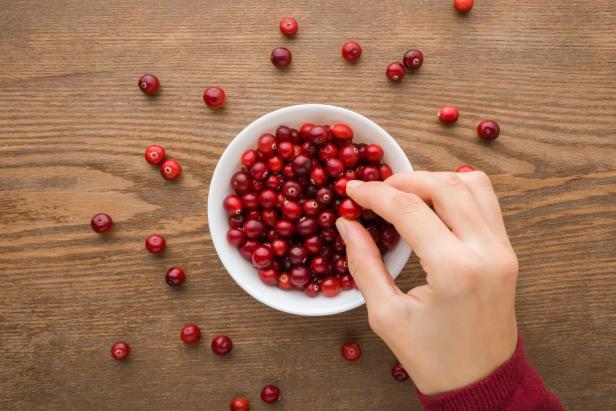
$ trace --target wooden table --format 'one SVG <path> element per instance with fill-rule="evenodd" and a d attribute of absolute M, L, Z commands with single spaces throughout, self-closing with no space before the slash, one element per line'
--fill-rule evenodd
<path fill-rule="evenodd" d="M 0 13 L 0 263 L 4 277 L 0 300 L 0 409 L 224 410 L 234 394 L 248 395 L 255 410 L 418 410 L 412 384 L 395 382 L 389 375 L 394 357 L 368 327 L 365 308 L 328 318 L 301 318 L 276 312 L 252 299 L 235 284 L 222 267 L 209 238 L 206 204 L 209 183 L 215 163 L 231 139 L 254 118 L 286 105 L 309 102 L 329 103 L 355 110 L 378 122 L 396 138 L 418 169 L 451 170 L 463 163 L 474 164 L 492 176 L 521 265 L 517 305 L 520 330 L 526 338 L 527 353 L 548 385 L 569 409 L 616 409 L 616 67 L 616 14 L 611 0 L 556 2 L 549 0 L 480 0 L 466 18 L 456 14 L 449 1 L 282 1 L 274 2 L 170 1 L 142 6 L 132 1 L 3 1 Z M 146 145 L 159 143 L 184 165 L 185 175 L 177 184 L 168 184 L 142 158 Z M 420 72 L 395 85 L 385 80 L 385 66 L 411 47 L 421 48 L 427 58 Z M 205 85 L 223 85 L 229 100 L 223 112 L 210 112 L 200 100 Z M 498 119 L 504 132 L 490 145 L 477 142 L 474 126 L 484 118 Z M 192 320 L 201 325 L 205 339 L 198 348 L 187 348 L 177 339 L 181 325 Z M 365 51 L 360 64 L 350 66 L 340 59 L 339 48 L 346 38 L 359 39 Z M 223 333 L 232 336 L 236 346 L 230 358 L 216 358 L 209 349 L 210 337 Z M 189 279 L 182 290 L 169 289 L 162 280 L 164 270 L 175 263 L 186 268 Z M 170 247 L 162 259 L 145 252 L 142 240 L 153 231 L 165 234 Z M 146 71 L 158 74 L 163 90 L 156 98 L 145 97 L 137 88 L 137 78 Z M 89 226 L 90 216 L 104 210 L 116 222 L 111 236 L 94 235 Z M 456 127 L 442 128 L 435 115 L 443 103 L 455 103 L 463 113 Z M 343 363 L 338 349 L 347 338 L 360 341 L 365 353 L 357 364 Z M 269 63 L 270 50 L 283 45 L 293 50 L 293 65 L 284 72 Z M 285 399 L 275 407 L 264 406 L 257 397 L 265 383 L 277 383 Z M 110 358 L 109 347 L 118 338 L 130 342 L 133 350 L 129 362 L 119 364 Z M 423 273 L 413 258 L 397 282 L 404 289 L 423 282 Z M 278 31 L 278 21 L 288 14 L 300 20 L 300 36 L 288 41 Z"/>

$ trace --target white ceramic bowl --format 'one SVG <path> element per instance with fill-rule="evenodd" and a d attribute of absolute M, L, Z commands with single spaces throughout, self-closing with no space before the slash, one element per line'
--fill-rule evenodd
<path fill-rule="evenodd" d="M 226 149 L 218 162 L 210 184 L 208 203 L 208 221 L 211 236 L 217 252 L 223 264 L 235 282 L 254 298 L 267 305 L 278 310 L 293 314 L 309 316 L 319 316 L 341 313 L 364 304 L 363 296 L 356 290 L 343 291 L 336 297 L 330 298 L 320 295 L 314 299 L 298 291 L 284 291 L 261 282 L 254 267 L 241 256 L 238 250 L 227 242 L 228 218 L 222 204 L 225 197 L 231 193 L 230 180 L 232 176 L 240 167 L 240 157 L 245 150 L 256 147 L 258 137 L 267 132 L 274 133 L 277 127 L 283 124 L 298 128 L 302 123 L 328 124 L 345 123 L 354 130 L 354 142 L 377 143 L 384 149 L 384 161 L 396 172 L 412 170 L 410 161 L 394 139 L 376 123 L 357 113 L 340 107 L 318 104 L 305 104 L 283 108 L 262 116 L 250 124 L 235 137 Z M 384 258 L 386 265 L 394 278 L 398 275 L 409 258 L 411 251 L 407 244 L 401 240 L 395 247 L 387 252 Z"/>

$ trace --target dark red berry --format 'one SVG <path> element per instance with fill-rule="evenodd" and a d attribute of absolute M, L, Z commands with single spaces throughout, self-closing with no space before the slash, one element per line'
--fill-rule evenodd
<path fill-rule="evenodd" d="M 289 247 L 287 242 L 283 239 L 274 239 L 271 244 L 272 251 L 276 257 L 281 257 L 287 254 L 288 250 Z"/>
<path fill-rule="evenodd" d="M 314 235 L 305 239 L 303 245 L 306 250 L 310 253 L 315 255 L 320 253 L 322 249 L 323 245 L 323 241 L 319 235 Z"/>
<path fill-rule="evenodd" d="M 228 214 L 241 214 L 243 209 L 242 199 L 236 195 L 228 195 L 223 201 L 223 206 L 225 210 L 226 210 Z"/>
<path fill-rule="evenodd" d="M 423 62 L 423 54 L 421 51 L 414 49 L 410 49 L 404 54 L 403 59 L 403 63 L 406 68 L 411 71 L 418 70 L 422 66 Z"/>
<path fill-rule="evenodd" d="M 224 90 L 219 87 L 215 86 L 206 88 L 203 94 L 203 100 L 209 108 L 214 110 L 223 108 L 226 100 L 226 96 Z"/>
<path fill-rule="evenodd" d="M 145 246 L 148 251 L 156 254 L 161 253 L 165 250 L 166 244 L 166 240 L 162 235 L 154 234 L 147 237 L 145 241 Z"/>
<path fill-rule="evenodd" d="M 252 240 L 247 240 L 244 245 L 240 247 L 240 253 L 246 260 L 251 261 L 252 261 L 252 255 L 255 250 L 260 246 L 260 243 L 256 241 Z"/>
<path fill-rule="evenodd" d="M 304 265 L 297 265 L 292 267 L 289 273 L 292 284 L 298 289 L 301 290 L 310 282 L 311 276 L 309 269 Z"/>
<path fill-rule="evenodd" d="M 130 352 L 130 347 L 126 342 L 120 341 L 115 343 L 114 343 L 111 348 L 111 354 L 114 359 L 118 361 L 122 361 L 126 359 L 128 356 Z"/>
<path fill-rule="evenodd" d="M 249 190 L 251 181 L 249 176 L 247 173 L 239 171 L 234 174 L 231 179 L 231 186 L 236 193 L 242 194 Z"/>
<path fill-rule="evenodd" d="M 344 343 L 341 348 L 341 353 L 344 359 L 351 362 L 358 360 L 361 356 L 361 349 L 358 343 Z"/>
<path fill-rule="evenodd" d="M 320 187 L 324 186 L 327 182 L 328 178 L 323 168 L 319 166 L 316 166 L 311 170 L 310 175 L 310 182 L 315 185 L 315 186 Z"/>
<path fill-rule="evenodd" d="M 180 337 L 183 342 L 188 345 L 193 345 L 199 342 L 201 338 L 201 333 L 200 329 L 197 325 L 190 323 L 185 324 L 181 330 Z"/>
<path fill-rule="evenodd" d="M 360 59 L 362 53 L 362 49 L 360 45 L 356 42 L 352 41 L 348 41 L 343 44 L 341 51 L 342 57 L 346 60 L 350 62 L 354 62 Z"/>
<path fill-rule="evenodd" d="M 398 242 L 400 238 L 399 234 L 393 226 L 389 225 L 383 228 L 380 238 L 380 242 L 384 247 L 388 249 L 394 247 Z"/>
<path fill-rule="evenodd" d="M 252 219 L 247 221 L 246 221 L 243 227 L 243 231 L 248 239 L 256 239 L 260 237 L 264 234 L 265 230 L 265 226 L 259 221 Z"/>
<path fill-rule="evenodd" d="M 308 256 L 307 250 L 303 247 L 298 245 L 294 245 L 289 249 L 288 254 L 290 260 L 292 264 L 301 264 L 305 262 Z"/>
<path fill-rule="evenodd" d="M 396 362 L 392 367 L 391 373 L 392 373 L 393 378 L 399 381 L 403 381 L 408 380 L 409 376 L 407 372 L 402 365 L 398 362 Z"/>
<path fill-rule="evenodd" d="M 284 160 L 290 160 L 293 158 L 294 154 L 294 148 L 292 143 L 288 141 L 283 141 L 278 143 L 277 148 L 278 153 L 280 157 Z"/>
<path fill-rule="evenodd" d="M 277 286 L 281 289 L 286 290 L 290 289 L 294 286 L 292 285 L 290 276 L 286 273 L 279 274 Z"/>
<path fill-rule="evenodd" d="M 331 273 L 331 265 L 329 259 L 324 256 L 320 255 L 314 257 L 311 261 L 310 267 L 314 273 L 318 274 L 323 275 Z"/>
<path fill-rule="evenodd" d="M 276 270 L 271 267 L 266 267 L 268 268 L 262 268 L 258 270 L 258 275 L 262 282 L 268 285 L 276 285 L 278 281 L 277 276 L 278 278 L 278 274 Z"/>
<path fill-rule="evenodd" d="M 279 28 L 281 32 L 285 35 L 290 37 L 295 35 L 298 29 L 298 23 L 294 18 L 288 17 L 283 19 L 282 19 L 279 25 Z"/>
<path fill-rule="evenodd" d="M 319 159 L 323 161 L 325 161 L 331 158 L 335 158 L 338 154 L 338 150 L 335 144 L 331 143 L 327 143 L 323 144 L 321 148 L 319 150 Z"/>
<path fill-rule="evenodd" d="M 478 137 L 484 140 L 494 140 L 499 136 L 500 132 L 500 127 L 495 121 L 491 120 L 486 120 L 478 124 L 477 130 Z"/>
<path fill-rule="evenodd" d="M 185 272 L 179 267 L 172 267 L 166 271 L 165 279 L 166 283 L 170 286 L 178 286 L 185 282 Z"/>
<path fill-rule="evenodd" d="M 175 160 L 167 160 L 162 163 L 160 170 L 161 174 L 164 178 L 168 180 L 172 180 L 180 177 L 182 170 L 180 163 Z"/>
<path fill-rule="evenodd" d="M 312 168 L 312 161 L 307 155 L 301 154 L 294 158 L 292 162 L 292 166 L 293 170 L 296 175 L 301 176 L 308 174 Z"/>
<path fill-rule="evenodd" d="M 341 286 L 340 281 L 337 277 L 329 276 L 324 278 L 320 285 L 323 295 L 329 297 L 333 297 L 337 296 L 340 292 Z"/>
<path fill-rule="evenodd" d="M 315 126 L 311 128 L 306 137 L 307 141 L 320 146 L 330 140 L 330 134 L 329 130 L 322 126 Z"/>
<path fill-rule="evenodd" d="M 152 145 L 146 148 L 145 154 L 145 158 L 148 163 L 153 165 L 157 165 L 164 161 L 165 157 L 165 150 L 160 146 L 156 145 Z"/>
<path fill-rule="evenodd" d="M 463 14 L 467 13 L 472 9 L 473 5 L 473 0 L 454 0 L 453 3 L 454 6 L 457 11 Z"/>
<path fill-rule="evenodd" d="M 292 180 L 288 180 L 283 184 L 282 188 L 282 192 L 286 199 L 291 200 L 296 200 L 300 199 L 302 192 L 302 188 L 297 182 Z"/>
<path fill-rule="evenodd" d="M 307 237 L 311 236 L 315 234 L 318 228 L 316 220 L 312 217 L 305 217 L 296 223 L 295 229 L 296 233 L 303 237 Z"/>
<path fill-rule="evenodd" d="M 227 233 L 227 240 L 230 244 L 236 246 L 236 247 L 240 247 L 245 244 L 246 238 L 243 232 L 237 228 L 230 228 Z"/>
<path fill-rule="evenodd" d="M 299 219 L 302 215 L 302 207 L 298 203 L 293 201 L 287 200 L 282 204 L 281 211 L 284 217 L 290 220 L 294 221 Z"/>
<path fill-rule="evenodd" d="M 337 178 L 341 176 L 343 174 L 344 170 L 344 165 L 340 159 L 336 158 L 331 158 L 326 161 L 325 170 L 326 174 L 332 178 Z"/>
<path fill-rule="evenodd" d="M 458 110 L 455 106 L 451 105 L 446 105 L 440 108 L 438 115 L 439 119 L 442 123 L 448 124 L 452 124 L 456 122 L 459 118 L 459 114 Z"/>
<path fill-rule="evenodd" d="M 355 145 L 351 144 L 346 144 L 339 149 L 338 154 L 338 159 L 342 162 L 345 167 L 354 167 L 358 163 L 359 159 L 359 151 Z"/>
<path fill-rule="evenodd" d="M 272 64 L 279 68 L 285 68 L 290 65 L 292 61 L 292 57 L 291 53 L 288 49 L 283 47 L 273 49 L 271 56 L 271 60 Z"/>
<path fill-rule="evenodd" d="M 257 153 L 256 151 L 252 149 L 248 149 L 243 153 L 241 157 L 241 164 L 247 167 L 250 167 L 256 162 L 258 158 Z"/>
<path fill-rule="evenodd" d="M 238 229 L 242 227 L 244 222 L 244 216 L 242 215 L 230 215 L 228 219 L 228 221 L 230 228 L 233 228 Z"/>
<path fill-rule="evenodd" d="M 345 198 L 340 204 L 338 210 L 338 215 L 347 219 L 352 220 L 356 220 L 361 214 L 361 208 L 359 205 L 349 198 Z"/>
<path fill-rule="evenodd" d="M 260 161 L 258 161 L 249 169 L 249 173 L 251 177 L 255 180 L 259 181 L 264 180 L 267 175 L 268 175 L 268 171 L 267 167 L 265 163 Z"/>
<path fill-rule="evenodd" d="M 386 70 L 386 75 L 389 80 L 394 81 L 399 81 L 404 77 L 405 73 L 405 69 L 403 64 L 399 62 L 394 62 L 389 65 Z"/>
<path fill-rule="evenodd" d="M 233 398 L 230 404 L 230 411 L 249 411 L 249 403 L 247 399 L 243 397 L 237 397 Z"/>
<path fill-rule="evenodd" d="M 267 133 L 261 136 L 258 140 L 257 148 L 260 153 L 266 157 L 270 157 L 275 154 L 277 147 L 276 143 L 276 139 L 274 135 Z"/>
<path fill-rule="evenodd" d="M 370 144 L 366 146 L 364 154 L 364 159 L 369 162 L 373 163 L 377 163 L 382 160 L 384 153 L 383 149 L 378 145 L 376 144 Z"/>
<path fill-rule="evenodd" d="M 304 289 L 304 293 L 309 297 L 315 297 L 319 294 L 320 290 L 320 288 L 317 282 L 312 282 L 308 284 L 307 284 L 305 288 Z"/>
<path fill-rule="evenodd" d="M 360 171 L 359 176 L 360 180 L 367 181 L 378 181 L 381 179 L 380 175 L 379 170 L 377 167 L 373 166 L 366 166 Z"/>
<path fill-rule="evenodd" d="M 258 268 L 262 268 L 270 266 L 272 262 L 273 257 L 273 253 L 270 247 L 262 246 L 255 249 L 252 255 L 252 262 L 254 266 Z"/>
<path fill-rule="evenodd" d="M 275 223 L 274 228 L 274 229 L 279 236 L 285 238 L 289 237 L 293 235 L 295 231 L 295 225 L 291 222 L 287 220 L 280 220 Z"/>
<path fill-rule="evenodd" d="M 346 291 L 356 288 L 356 285 L 353 278 L 350 274 L 344 274 L 340 279 L 342 289 Z"/>
<path fill-rule="evenodd" d="M 386 180 L 393 175 L 393 172 L 391 168 L 386 164 L 379 164 L 378 169 L 380 176 L 381 181 L 385 181 Z"/>
<path fill-rule="evenodd" d="M 271 208 L 275 206 L 277 201 L 277 195 L 275 191 L 271 189 L 265 189 L 259 193 L 258 198 L 259 204 L 264 208 Z"/>
<path fill-rule="evenodd" d="M 149 95 L 155 94 L 158 90 L 160 86 L 159 79 L 155 75 L 151 74 L 145 74 L 139 79 L 138 83 L 139 87 L 144 94 Z"/>
<path fill-rule="evenodd" d="M 270 404 L 275 403 L 277 402 L 280 396 L 280 390 L 277 386 L 273 385 L 266 385 L 262 390 L 261 394 L 261 398 L 263 402 Z"/>
<path fill-rule="evenodd" d="M 320 228 L 324 228 L 325 229 L 334 227 L 336 219 L 336 216 L 334 212 L 330 210 L 324 210 L 319 214 L 317 218 L 317 222 Z"/>
<path fill-rule="evenodd" d="M 95 232 L 100 233 L 104 233 L 108 231 L 112 228 L 113 223 L 112 219 L 108 214 L 104 213 L 98 213 L 92 217 L 91 222 L 91 227 Z"/>
<path fill-rule="evenodd" d="M 220 356 L 224 356 L 229 354 L 233 348 L 233 344 L 231 339 L 227 336 L 222 335 L 214 338 L 211 343 L 211 348 L 214 353 Z"/>

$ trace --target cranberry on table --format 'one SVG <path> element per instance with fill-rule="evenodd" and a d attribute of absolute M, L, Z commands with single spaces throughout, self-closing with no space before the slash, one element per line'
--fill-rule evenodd
<path fill-rule="evenodd" d="M 154 234 L 147 237 L 145 241 L 145 246 L 148 251 L 156 254 L 161 253 L 165 250 L 166 244 L 166 240 L 162 235 Z"/>
<path fill-rule="evenodd" d="M 273 49 L 271 56 L 271 61 L 273 65 L 279 68 L 285 68 L 291 64 L 292 60 L 292 55 L 289 49 L 282 47 Z"/>
<path fill-rule="evenodd" d="M 225 104 L 226 98 L 225 93 L 223 89 L 217 86 L 212 86 L 214 87 L 209 87 L 204 90 L 203 96 L 203 100 L 206 105 L 211 109 L 215 110 L 223 108 Z"/>
<path fill-rule="evenodd" d="M 165 179 L 169 180 L 173 180 L 177 178 L 181 175 L 182 169 L 180 163 L 175 160 L 168 160 L 161 164 L 160 170 L 161 174 Z"/>
<path fill-rule="evenodd" d="M 440 108 L 438 115 L 439 119 L 442 123 L 449 124 L 453 124 L 458 120 L 459 116 L 459 112 L 456 106 L 450 105 L 445 105 Z"/>
<path fill-rule="evenodd" d="M 478 124 L 477 131 L 478 137 L 484 140 L 494 140 L 499 136 L 500 132 L 500 127 L 495 121 L 491 120 L 485 120 Z"/>
<path fill-rule="evenodd" d="M 460 173 L 471 172 L 476 170 L 473 166 L 469 165 L 460 165 L 456 170 L 456 172 Z"/>
<path fill-rule="evenodd" d="M 145 74 L 139 79 L 138 83 L 139 87 L 143 93 L 147 95 L 151 95 L 155 94 L 158 90 L 160 86 L 159 79 L 155 75 L 151 74 Z"/>
<path fill-rule="evenodd" d="M 230 411 L 249 411 L 249 401 L 244 397 L 236 397 L 234 398 L 233 398 L 230 404 Z"/>
<path fill-rule="evenodd" d="M 165 279 L 166 283 L 170 286 L 178 286 L 184 283 L 185 279 L 185 273 L 183 269 L 179 267 L 172 267 L 166 272 Z"/>
<path fill-rule="evenodd" d="M 352 220 L 357 220 L 361 215 L 361 207 L 350 198 L 345 198 L 340 204 L 338 210 L 338 215 L 347 219 Z"/>
<path fill-rule="evenodd" d="M 398 62 L 393 62 L 387 67 L 386 71 L 386 75 L 389 80 L 394 81 L 399 81 L 404 77 L 405 73 L 405 69 L 402 63 Z"/>
<path fill-rule="evenodd" d="M 298 30 L 298 23 L 295 19 L 291 17 L 287 17 L 287 18 L 282 19 L 279 25 L 279 28 L 281 32 L 285 35 L 290 37 L 295 35 Z"/>
<path fill-rule="evenodd" d="M 188 345 L 193 345 L 198 343 L 201 338 L 201 333 L 200 329 L 197 325 L 190 323 L 186 324 L 181 330 L 180 337 L 183 342 Z"/>
<path fill-rule="evenodd" d="M 392 367 L 391 373 L 392 373 L 393 378 L 399 381 L 403 381 L 408 380 L 409 376 L 407 372 L 402 365 L 398 362 L 396 362 Z"/>
<path fill-rule="evenodd" d="M 273 385 L 266 385 L 262 390 L 261 394 L 261 398 L 263 402 L 270 404 L 275 403 L 279 400 L 280 396 L 280 390 L 277 386 Z"/>
<path fill-rule="evenodd" d="M 104 213 L 98 213 L 93 216 L 91 220 L 91 227 L 95 232 L 100 233 L 104 233 L 108 231 L 112 228 L 113 223 L 112 219 L 108 214 Z"/>
<path fill-rule="evenodd" d="M 346 60 L 350 62 L 354 62 L 359 60 L 362 54 L 362 49 L 360 45 L 356 42 L 352 41 L 348 41 L 343 44 L 341 51 L 342 57 Z"/>
<path fill-rule="evenodd" d="M 333 297 L 337 296 L 340 292 L 341 288 L 340 280 L 336 277 L 332 276 L 328 276 L 323 279 L 320 285 L 323 295 L 329 297 Z"/>
<path fill-rule="evenodd" d="M 128 356 L 130 352 L 130 347 L 126 342 L 120 341 L 115 343 L 114 343 L 111 348 L 111 354 L 114 359 L 118 361 L 122 361 L 126 359 Z"/>
<path fill-rule="evenodd" d="M 453 4 L 456 10 L 461 13 L 464 14 L 468 13 L 472 8 L 473 6 L 473 0 L 453 0 Z"/>
<path fill-rule="evenodd" d="M 344 359 L 351 362 L 358 360 L 361 356 L 361 349 L 358 343 L 345 343 L 341 348 L 341 353 Z"/>
<path fill-rule="evenodd" d="M 403 63 L 406 68 L 411 71 L 418 70 L 422 66 L 424 57 L 422 52 L 418 50 L 414 49 L 410 49 L 404 54 L 403 59 Z"/>
<path fill-rule="evenodd" d="M 227 336 L 222 335 L 214 338 L 211 343 L 211 348 L 214 353 L 220 356 L 224 356 L 229 354 L 233 348 L 233 344 L 231 339 Z"/>
<path fill-rule="evenodd" d="M 146 148 L 145 154 L 145 158 L 148 163 L 152 165 L 157 165 L 164 161 L 165 157 L 165 150 L 160 146 L 156 145 L 152 145 Z"/>

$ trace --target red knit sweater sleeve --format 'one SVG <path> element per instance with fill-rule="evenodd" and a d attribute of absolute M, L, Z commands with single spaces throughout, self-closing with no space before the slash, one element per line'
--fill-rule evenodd
<path fill-rule="evenodd" d="M 426 396 L 418 391 L 417 393 L 426 411 L 464 411 L 471 410 L 475 411 L 502 410 L 512 411 L 523 410 L 564 410 L 558 399 L 552 394 L 547 391 L 536 371 L 525 358 L 521 336 L 516 350 L 511 358 L 487 377 L 469 386 L 460 389 L 435 396 Z"/>

